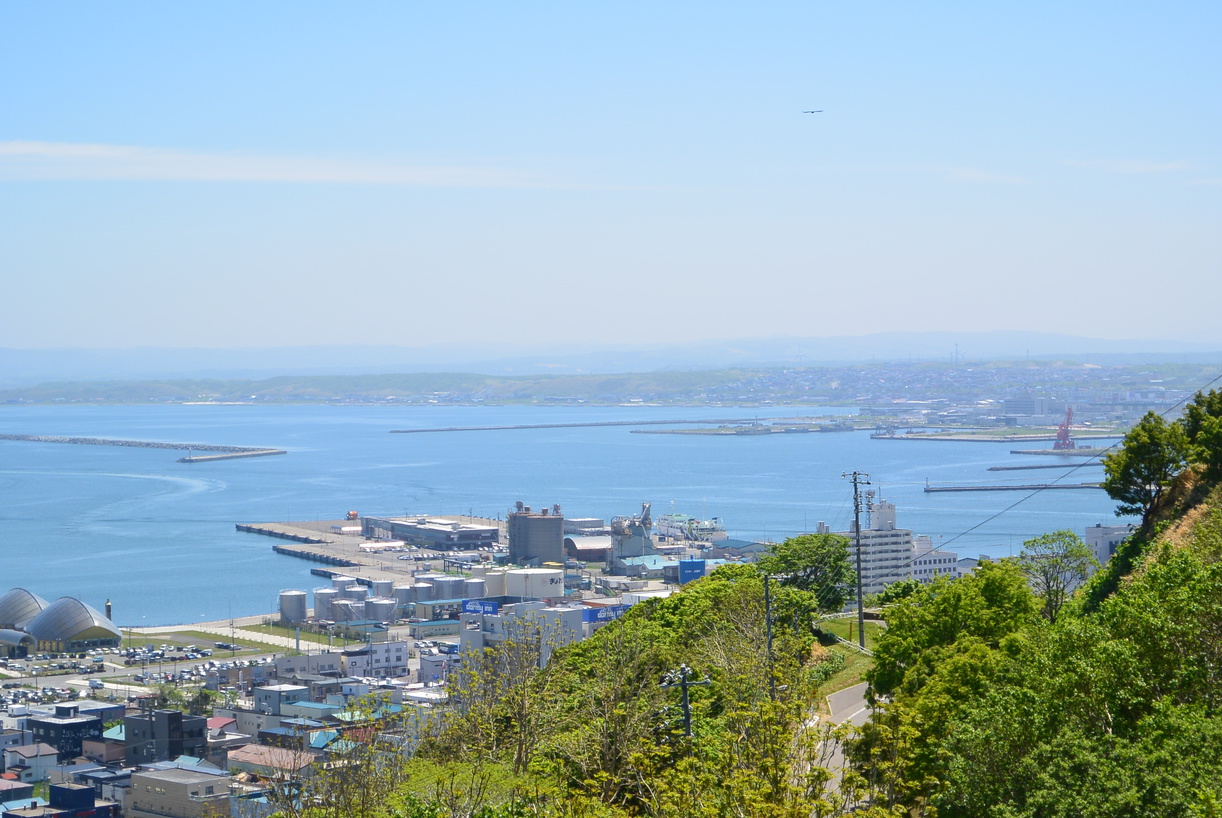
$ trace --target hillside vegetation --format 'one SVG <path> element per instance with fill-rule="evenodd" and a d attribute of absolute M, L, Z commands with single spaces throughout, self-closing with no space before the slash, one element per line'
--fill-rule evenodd
<path fill-rule="evenodd" d="M 852 581 L 846 539 L 812 534 L 788 541 L 757 566 L 729 566 L 669 597 L 641 604 L 585 641 L 561 648 L 539 668 L 548 635 L 525 626 L 503 647 L 466 662 L 452 682 L 459 704 L 455 713 L 429 735 L 386 793 L 358 808 L 334 795 L 345 789 L 320 776 L 285 809 L 311 815 L 504 818 L 515 816 L 821 816 L 1009 818 L 1205 817 L 1222 812 L 1222 394 L 1197 395 L 1179 420 L 1146 417 L 1107 460 L 1108 490 L 1125 512 L 1138 511 L 1144 521 L 1103 570 L 1069 599 L 1049 600 L 1057 584 L 1037 582 L 1059 547 L 1074 572 L 1081 542 L 1069 531 L 1029 540 L 1020 559 L 986 562 L 962 579 L 898 583 L 883 592 L 885 628 L 877 633 L 868 670 L 873 718 L 860 732 L 828 723 L 821 712 L 826 694 L 855 680 L 863 659 L 821 634 L 818 615 L 841 608 Z M 350 792 L 361 768 L 345 765 L 341 780 Z M 687 680 L 690 712 L 683 709 L 682 681 Z M 384 757 L 370 768 L 385 772 Z M 847 750 L 847 768 L 835 755 Z"/>

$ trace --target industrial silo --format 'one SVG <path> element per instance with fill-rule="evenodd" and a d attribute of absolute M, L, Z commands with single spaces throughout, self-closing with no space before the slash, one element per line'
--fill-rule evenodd
<path fill-rule="evenodd" d="M 506 571 L 501 570 L 488 571 L 484 579 L 485 583 L 486 596 L 493 597 L 507 595 L 506 584 Z"/>
<path fill-rule="evenodd" d="M 348 622 L 358 620 L 364 618 L 364 603 L 346 599 L 337 599 L 332 604 L 332 620 L 336 622 Z"/>
<path fill-rule="evenodd" d="M 434 587 L 433 594 L 434 600 L 447 600 L 462 599 L 464 590 L 465 578 L 461 576 L 442 576 L 432 582 Z"/>
<path fill-rule="evenodd" d="M 393 597 L 400 606 L 405 606 L 414 603 L 415 599 L 414 592 L 414 587 L 411 585 L 395 585 L 393 589 Z"/>
<path fill-rule="evenodd" d="M 372 596 L 376 598 L 387 598 L 393 596 L 393 588 L 394 584 L 393 580 L 372 580 Z"/>
<path fill-rule="evenodd" d="M 341 590 L 340 594 L 342 598 L 359 602 L 363 602 L 367 597 L 367 592 L 364 586 L 357 584 L 350 584 Z"/>
<path fill-rule="evenodd" d="M 433 592 L 434 589 L 432 583 L 417 583 L 414 587 L 415 602 L 430 602 L 434 599 Z"/>
<path fill-rule="evenodd" d="M 486 582 L 484 578 L 469 578 L 464 581 L 463 599 L 478 599 L 487 595 L 486 590 Z"/>
<path fill-rule="evenodd" d="M 332 608 L 335 600 L 339 598 L 339 592 L 333 588 L 319 588 L 314 591 L 314 617 L 321 620 L 333 620 Z"/>
<path fill-rule="evenodd" d="M 345 575 L 334 575 L 331 579 L 333 588 L 337 590 L 342 590 L 348 586 L 356 582 L 355 578 Z"/>
<path fill-rule="evenodd" d="M 279 593 L 279 608 L 281 624 L 294 625 L 304 622 L 308 616 L 308 596 L 306 592 L 301 590 L 286 590 Z"/>
<path fill-rule="evenodd" d="M 364 618 L 377 622 L 393 622 L 396 618 L 396 601 L 392 598 L 379 598 L 375 597 L 365 601 Z"/>
<path fill-rule="evenodd" d="M 563 571 L 555 569 L 527 568 L 510 570 L 506 574 L 506 594 L 512 596 L 540 599 L 560 597 L 564 596 Z"/>

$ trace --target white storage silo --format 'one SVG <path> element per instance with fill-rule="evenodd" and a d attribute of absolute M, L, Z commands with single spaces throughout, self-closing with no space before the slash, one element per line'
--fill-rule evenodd
<path fill-rule="evenodd" d="M 333 588 L 319 588 L 314 590 L 314 615 L 317 619 L 326 620 L 334 620 L 332 609 L 334 601 L 339 598 L 339 592 Z"/>
<path fill-rule="evenodd" d="M 506 595 L 539 599 L 560 597 L 564 596 L 563 570 L 541 568 L 512 569 L 506 573 Z"/>
<path fill-rule="evenodd" d="M 364 586 L 357 584 L 351 584 L 341 590 L 341 597 L 347 599 L 355 601 L 362 602 L 367 598 L 367 592 Z"/>
<path fill-rule="evenodd" d="M 372 580 L 372 596 L 376 598 L 390 598 L 393 594 L 393 588 L 394 584 L 393 580 Z"/>
<path fill-rule="evenodd" d="M 488 571 L 484 578 L 485 584 L 486 596 L 493 597 L 507 595 L 506 584 L 506 571 L 499 569 Z"/>
<path fill-rule="evenodd" d="M 430 583 L 417 583 L 414 587 L 415 602 L 431 602 L 433 599 L 433 585 Z"/>
<path fill-rule="evenodd" d="M 473 578 L 465 579 L 464 584 L 463 599 L 478 599 L 486 596 L 486 583 L 484 578 Z"/>
<path fill-rule="evenodd" d="M 280 619 L 283 624 L 297 624 L 305 621 L 308 616 L 308 596 L 306 592 L 301 590 L 286 590 L 279 593 L 279 605 Z"/>
<path fill-rule="evenodd" d="M 332 587 L 337 590 L 342 590 L 348 586 L 356 582 L 355 578 L 345 575 L 335 575 L 331 577 Z"/>

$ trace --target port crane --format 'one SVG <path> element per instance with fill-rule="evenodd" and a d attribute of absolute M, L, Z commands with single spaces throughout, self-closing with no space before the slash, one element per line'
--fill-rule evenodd
<path fill-rule="evenodd" d="M 1070 432 L 1073 416 L 1073 412 L 1072 407 L 1067 407 L 1065 419 L 1059 424 L 1057 433 L 1053 448 L 1055 450 L 1072 450 L 1076 448 L 1076 442 L 1070 437 Z"/>

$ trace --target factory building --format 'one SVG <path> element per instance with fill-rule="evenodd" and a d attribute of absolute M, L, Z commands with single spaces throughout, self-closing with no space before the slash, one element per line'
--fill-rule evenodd
<path fill-rule="evenodd" d="M 400 518 L 361 517 L 361 534 L 367 538 L 383 540 L 399 540 L 435 550 L 451 551 L 480 549 L 496 545 L 499 541 L 499 527 L 464 523 L 448 519 L 423 516 Z"/>

